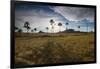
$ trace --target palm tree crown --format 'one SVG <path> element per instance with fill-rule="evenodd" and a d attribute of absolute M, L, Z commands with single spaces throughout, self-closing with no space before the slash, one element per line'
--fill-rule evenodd
<path fill-rule="evenodd" d="M 25 28 L 28 28 L 30 24 L 28 23 L 30 22 L 25 22 L 24 25 Z"/>
<path fill-rule="evenodd" d="M 60 28 L 62 25 L 62 23 L 58 23 L 59 28 L 59 32 L 60 32 Z"/>
<path fill-rule="evenodd" d="M 69 23 L 66 23 L 66 25 L 69 25 Z"/>
<path fill-rule="evenodd" d="M 48 31 L 48 29 L 50 28 L 46 27 L 47 33 Z"/>
<path fill-rule="evenodd" d="M 35 33 L 37 30 L 37 28 L 34 28 Z"/>
<path fill-rule="evenodd" d="M 58 23 L 58 26 L 62 26 L 62 23 Z"/>
<path fill-rule="evenodd" d="M 77 27 L 80 28 L 80 26 Z"/>
<path fill-rule="evenodd" d="M 54 21 L 52 18 L 50 21 L 51 25 L 53 25 Z"/>
<path fill-rule="evenodd" d="M 50 28 L 46 27 L 47 30 Z"/>

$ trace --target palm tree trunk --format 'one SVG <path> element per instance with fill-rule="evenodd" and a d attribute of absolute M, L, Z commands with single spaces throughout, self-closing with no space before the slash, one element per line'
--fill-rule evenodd
<path fill-rule="evenodd" d="M 88 32 L 88 22 L 87 24 L 87 34 Z"/>
<path fill-rule="evenodd" d="M 61 27 L 59 25 L 59 32 L 61 32 Z"/>

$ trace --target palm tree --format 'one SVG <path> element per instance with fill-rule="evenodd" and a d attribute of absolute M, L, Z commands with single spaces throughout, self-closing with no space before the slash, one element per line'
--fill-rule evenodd
<path fill-rule="evenodd" d="M 31 32 L 35 31 L 33 30 L 32 28 Z"/>
<path fill-rule="evenodd" d="M 54 27 L 55 24 L 53 23 L 55 23 L 53 19 L 52 20 L 51 18 L 50 23 L 52 30 L 50 31 L 55 32 L 53 31 Z"/>
<path fill-rule="evenodd" d="M 61 29 L 62 23 L 58 23 L 59 28 L 59 32 L 61 32 Z"/>
<path fill-rule="evenodd" d="M 79 31 L 80 33 L 80 26 L 78 26 Z"/>
<path fill-rule="evenodd" d="M 50 28 L 46 27 L 47 32 L 48 34 L 48 29 Z"/>
<path fill-rule="evenodd" d="M 66 23 L 66 30 L 69 28 L 67 26 L 70 24 L 68 23 Z"/>
<path fill-rule="evenodd" d="M 37 30 L 37 28 L 34 28 L 35 33 Z"/>
<path fill-rule="evenodd" d="M 50 21 L 51 25 L 53 25 L 54 21 L 52 18 Z"/>
<path fill-rule="evenodd" d="M 29 22 L 25 22 L 24 24 L 24 28 L 28 29 L 27 30 L 27 34 L 30 28 L 30 26 Z"/>
<path fill-rule="evenodd" d="M 27 27 L 28 32 L 31 28 L 29 27 Z"/>

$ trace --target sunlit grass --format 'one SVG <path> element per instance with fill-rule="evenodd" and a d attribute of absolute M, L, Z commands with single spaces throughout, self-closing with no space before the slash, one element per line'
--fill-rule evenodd
<path fill-rule="evenodd" d="M 17 33 L 15 41 L 15 61 L 16 65 L 31 64 L 44 64 L 61 63 L 77 62 L 94 61 L 95 57 L 94 59 L 94 34 L 92 33 L 87 33 L 89 34 L 85 33 L 86 34 L 78 33 L 66 33 L 66 34 L 64 33 L 59 35 L 57 34 L 52 34 L 55 36 L 51 36 L 51 34 L 46 34 L 46 38 L 42 33 L 42 35 L 38 34 L 25 34 L 25 33 L 23 34 Z"/>

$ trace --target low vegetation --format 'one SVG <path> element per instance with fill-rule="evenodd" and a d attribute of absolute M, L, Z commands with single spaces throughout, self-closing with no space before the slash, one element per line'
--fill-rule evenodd
<path fill-rule="evenodd" d="M 15 64 L 16 66 L 23 65 L 27 65 L 44 64 L 49 64 L 60 63 L 64 63 L 81 62 L 93 61 L 95 60 L 94 56 L 95 58 L 94 47 L 94 33 L 62 33 L 56 34 L 40 33 L 17 33 L 19 32 L 15 33 Z"/>

